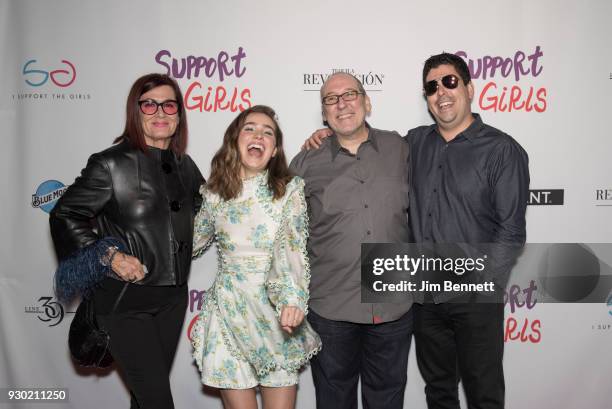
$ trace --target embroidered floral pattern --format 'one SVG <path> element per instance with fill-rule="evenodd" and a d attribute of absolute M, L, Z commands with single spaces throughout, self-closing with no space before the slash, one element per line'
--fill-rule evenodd
<path fill-rule="evenodd" d="M 268 234 L 267 227 L 263 224 L 259 224 L 252 229 L 249 239 L 257 249 L 267 249 L 271 247 L 273 243 Z"/>
<path fill-rule="evenodd" d="M 237 224 L 242 222 L 243 217 L 249 215 L 251 211 L 253 204 L 253 200 L 254 199 L 250 198 L 242 202 L 239 202 L 228 205 L 226 209 L 227 215 L 227 220 L 232 224 Z"/>
<path fill-rule="evenodd" d="M 236 249 L 235 245 L 230 238 L 229 234 L 226 231 L 220 230 L 217 233 L 217 237 L 216 237 L 218 245 L 222 249 L 232 251 Z"/>
<path fill-rule="evenodd" d="M 242 192 L 238 198 L 225 202 L 216 195 L 203 189 L 204 204 L 197 216 L 195 224 L 194 254 L 199 255 L 211 240 L 217 243 L 220 267 L 213 288 L 207 291 L 202 310 L 193 330 L 194 359 L 202 373 L 202 382 L 216 387 L 233 388 L 251 387 L 265 381 L 267 386 L 284 386 L 297 382 L 296 371 L 321 349 L 320 339 L 306 321 L 290 335 L 282 331 L 277 317 L 284 305 L 298 306 L 307 312 L 308 290 L 310 275 L 306 249 L 308 227 L 302 179 L 296 177 L 289 183 L 284 197 L 274 201 L 267 185 L 267 174 L 263 173 L 243 182 Z M 285 370 L 285 378 L 275 375 Z"/>

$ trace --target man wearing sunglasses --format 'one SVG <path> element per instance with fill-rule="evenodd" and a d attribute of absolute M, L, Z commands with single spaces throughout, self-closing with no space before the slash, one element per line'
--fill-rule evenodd
<path fill-rule="evenodd" d="M 423 73 L 423 90 L 429 111 L 436 124 L 411 129 L 406 137 L 411 153 L 410 222 L 412 241 L 423 243 L 463 243 L 486 244 L 495 254 L 491 261 L 498 284 L 503 285 L 516 256 L 515 247 L 524 245 L 526 236 L 525 217 L 529 183 L 528 156 L 520 145 L 508 135 L 483 123 L 479 115 L 471 113 L 471 102 L 475 92 L 465 60 L 453 54 L 444 53 L 430 57 L 425 63 Z M 469 408 L 500 409 L 504 407 L 503 340 L 504 313 L 502 301 L 479 294 L 426 293 L 424 302 L 414 305 L 415 318 L 414 327 L 418 365 L 426 384 L 425 392 L 429 409 L 459 409 L 458 382 L 462 379 Z M 318 147 L 321 138 L 328 135 L 329 131 L 319 130 L 306 142 L 305 147 Z"/>
<path fill-rule="evenodd" d="M 305 194 L 308 206 L 310 233 L 308 247 L 311 269 L 309 322 L 322 338 L 323 349 L 310 361 L 318 409 L 352 409 L 357 407 L 357 388 L 361 378 L 363 408 L 402 409 L 407 375 L 407 363 L 413 324 L 412 302 L 407 300 L 396 304 L 361 304 L 360 255 L 362 242 L 406 242 L 409 238 L 407 212 L 409 167 L 408 146 L 398 134 L 371 128 L 365 120 L 371 109 L 371 102 L 359 80 L 347 73 L 335 73 L 327 79 L 321 89 L 322 116 L 333 131 L 333 135 L 325 141 L 320 149 L 300 152 L 291 163 L 290 169 L 305 180 Z"/>
<path fill-rule="evenodd" d="M 526 237 L 525 218 L 529 182 L 528 157 L 520 145 L 508 135 L 483 123 L 480 115 L 472 113 L 470 105 L 475 91 L 464 59 L 452 54 L 445 53 L 429 57 L 423 68 L 423 89 L 429 111 L 436 124 L 411 129 L 406 137 L 411 149 L 412 180 L 410 210 L 410 227 L 415 242 L 485 244 L 494 253 L 490 255 L 490 272 L 501 286 L 515 260 L 514 246 L 523 246 Z M 425 293 L 425 303 L 415 305 L 415 335 L 417 359 L 421 373 L 426 383 L 426 396 L 429 409 L 459 408 L 458 381 L 462 380 L 469 408 L 504 408 L 503 348 L 504 312 L 502 300 L 475 293 L 456 295 L 445 293 Z"/>

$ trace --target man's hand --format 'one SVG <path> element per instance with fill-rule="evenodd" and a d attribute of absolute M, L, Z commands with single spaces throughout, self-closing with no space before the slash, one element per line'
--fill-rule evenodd
<path fill-rule="evenodd" d="M 324 139 L 332 135 L 333 131 L 328 128 L 323 128 L 314 132 L 304 143 L 301 148 L 303 150 L 318 149 L 322 143 Z"/>
<path fill-rule="evenodd" d="M 146 275 L 144 266 L 141 263 L 137 258 L 118 251 L 116 255 L 112 258 L 112 262 L 111 267 L 114 272 L 125 281 L 134 282 L 142 280 Z"/>
<path fill-rule="evenodd" d="M 281 310 L 280 323 L 283 330 L 288 333 L 292 335 L 294 329 L 298 327 L 302 322 L 304 318 L 304 312 L 299 308 L 295 306 L 283 306 Z"/>

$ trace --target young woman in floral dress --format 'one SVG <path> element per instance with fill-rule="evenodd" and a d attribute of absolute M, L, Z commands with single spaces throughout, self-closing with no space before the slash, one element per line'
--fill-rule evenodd
<path fill-rule="evenodd" d="M 321 341 L 305 319 L 308 301 L 309 267 L 306 250 L 308 223 L 302 178 L 290 176 L 282 143 L 282 134 L 271 108 L 259 105 L 242 112 L 230 125 L 225 134 L 223 144 L 212 160 L 210 181 L 200 189 L 205 201 L 195 220 L 194 256 L 199 256 L 214 241 L 218 250 L 218 271 L 214 284 L 206 293 L 201 312 L 193 331 L 194 358 L 201 372 L 201 379 L 204 384 L 221 389 L 221 395 L 225 408 L 257 408 L 255 387 L 260 386 L 264 408 L 294 408 L 298 371 L 321 347 Z"/>

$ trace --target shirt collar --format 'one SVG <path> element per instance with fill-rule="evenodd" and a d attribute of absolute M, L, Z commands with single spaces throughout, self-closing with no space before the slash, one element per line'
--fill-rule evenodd
<path fill-rule="evenodd" d="M 241 180 L 245 184 L 266 185 L 267 185 L 268 181 L 268 171 L 266 168 L 264 171 L 260 172 L 253 176 L 243 179 Z"/>
<path fill-rule="evenodd" d="M 472 113 L 474 120 L 468 128 L 458 134 L 455 139 L 460 136 L 463 136 L 470 141 L 477 137 L 484 126 L 484 124 L 479 114 L 475 113 Z M 441 136 L 438 130 L 437 124 L 434 123 L 428 128 L 427 133 L 429 134 L 433 132 L 434 133 Z"/>
<path fill-rule="evenodd" d="M 462 133 L 468 140 L 472 140 L 477 137 L 479 136 L 480 132 L 484 126 L 484 125 L 481 118 L 479 114 L 473 113 L 472 114 L 474 120 L 467 129 L 462 132 Z"/>
<path fill-rule="evenodd" d="M 369 143 L 372 147 L 377 153 L 379 152 L 378 145 L 378 136 L 376 130 L 371 128 L 369 124 L 366 121 L 366 127 L 368 130 L 368 136 L 366 140 L 361 144 Z M 336 134 L 334 133 L 330 138 L 332 158 L 332 161 L 334 161 L 338 154 L 343 148 L 338 141 Z"/>

